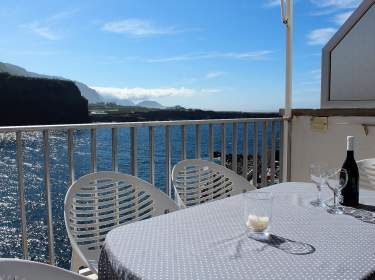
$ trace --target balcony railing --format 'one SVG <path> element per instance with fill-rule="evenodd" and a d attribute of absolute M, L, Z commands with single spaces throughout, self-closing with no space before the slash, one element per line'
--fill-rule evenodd
<path fill-rule="evenodd" d="M 24 140 L 28 133 L 42 133 L 44 198 L 46 202 L 45 207 L 48 243 L 48 262 L 55 265 L 54 234 L 53 229 L 51 189 L 51 169 L 58 168 L 50 164 L 51 135 L 57 131 L 64 131 L 64 140 L 58 144 L 67 146 L 68 178 L 68 185 L 75 181 L 77 175 L 75 155 L 75 132 L 80 131 L 90 131 L 90 171 L 95 172 L 101 159 L 97 157 L 97 130 L 110 129 L 111 137 L 111 169 L 119 172 L 119 131 L 125 129 L 129 130 L 130 145 L 129 154 L 130 173 L 135 176 L 139 175 L 138 164 L 138 157 L 141 150 L 145 155 L 148 162 L 147 180 L 158 187 L 163 189 L 155 164 L 156 158 L 164 158 L 164 191 L 170 196 L 172 195 L 171 180 L 172 159 L 182 160 L 188 158 L 188 148 L 194 146 L 194 158 L 202 158 L 202 146 L 206 149 L 203 158 L 216 161 L 230 168 L 248 179 L 257 187 L 263 187 L 281 181 L 282 165 L 282 118 L 246 118 L 244 119 L 228 119 L 146 122 L 110 123 L 97 123 L 70 125 L 52 125 L 34 126 L 0 127 L 0 135 L 15 134 L 17 178 L 18 190 L 18 204 L 20 216 L 20 230 L 23 258 L 29 259 L 29 250 L 27 228 L 31 225 L 27 224 L 25 205 Z M 156 154 L 155 143 L 155 137 L 163 137 L 163 141 L 157 141 L 158 145 L 163 142 L 164 155 Z M 139 139 L 138 130 L 147 131 L 147 139 Z M 162 130 L 164 135 L 155 135 L 155 129 Z M 228 153 L 228 144 L 231 144 L 231 153 Z M 241 157 L 237 150 L 242 152 L 242 163 Z M 202 139 L 202 131 L 206 139 Z M 158 181 L 155 174 L 158 174 Z M 141 170 L 143 175 L 145 170 Z"/>

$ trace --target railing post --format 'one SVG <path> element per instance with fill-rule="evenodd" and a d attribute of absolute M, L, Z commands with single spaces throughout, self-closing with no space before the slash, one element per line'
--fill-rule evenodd
<path fill-rule="evenodd" d="M 201 158 L 201 154 L 200 139 L 201 138 L 200 135 L 200 125 L 198 124 L 196 125 L 195 126 L 195 157 L 196 159 L 200 159 Z"/>
<path fill-rule="evenodd" d="M 279 183 L 285 182 L 284 181 L 284 125 L 282 119 L 279 123 L 280 128 L 280 132 L 279 151 L 279 179 L 278 177 Z"/>
<path fill-rule="evenodd" d="M 97 171 L 96 154 L 96 130 L 97 129 L 93 128 L 90 130 L 91 142 L 91 172 L 95 172 Z"/>
<path fill-rule="evenodd" d="M 283 126 L 283 174 L 282 174 L 284 183 L 285 182 L 289 182 L 291 179 L 291 144 L 292 138 L 291 140 L 292 130 L 291 119 L 284 119 Z"/>
<path fill-rule="evenodd" d="M 118 137 L 117 128 L 112 128 L 112 169 L 114 172 L 118 172 Z"/>
<path fill-rule="evenodd" d="M 171 130 L 170 126 L 166 126 L 165 129 L 165 155 L 166 163 L 165 161 L 166 175 L 166 192 L 169 197 L 173 196 L 172 195 L 171 190 L 171 139 L 170 130 Z"/>
<path fill-rule="evenodd" d="M 52 211 L 51 188 L 50 184 L 49 161 L 49 134 L 48 130 L 43 130 L 44 156 L 44 177 L 45 193 L 46 201 L 47 221 L 47 225 L 48 247 L 48 256 L 49 264 L 54 265 L 55 261 L 54 246 L 53 225 L 52 218 Z"/>
<path fill-rule="evenodd" d="M 253 126 L 253 167 L 253 176 L 252 181 L 253 179 L 253 184 L 257 189 L 258 183 L 258 132 L 257 121 L 254 121 Z"/>
<path fill-rule="evenodd" d="M 243 159 L 242 174 L 245 179 L 247 179 L 248 165 L 248 124 L 249 123 L 245 122 L 243 124 Z"/>
<path fill-rule="evenodd" d="M 268 158 L 267 139 L 267 121 L 265 121 L 263 122 L 262 131 L 262 161 L 261 180 L 261 186 L 263 187 L 267 186 L 267 178 L 268 162 Z"/>
<path fill-rule="evenodd" d="M 226 166 L 226 126 L 224 122 L 222 125 L 221 123 L 221 165 Z"/>
<path fill-rule="evenodd" d="M 288 131 L 287 138 L 287 163 L 288 161 L 287 168 L 287 181 L 289 182 L 291 181 L 291 177 L 292 161 L 291 157 L 292 149 L 291 151 L 292 135 L 292 119 L 289 119 L 288 122 L 288 128 L 287 133 Z"/>
<path fill-rule="evenodd" d="M 154 127 L 150 126 L 149 129 L 149 159 L 150 163 L 149 176 L 149 180 L 152 185 L 155 185 L 155 165 L 154 152 L 155 154 L 154 147 L 155 147 L 154 142 Z"/>
<path fill-rule="evenodd" d="M 208 126 L 208 154 L 209 160 L 213 161 L 213 151 L 214 153 L 213 149 L 214 145 L 213 130 L 213 125 L 211 122 Z"/>
<path fill-rule="evenodd" d="M 24 182 L 23 159 L 23 155 L 22 136 L 20 131 L 16 131 L 16 156 L 17 160 L 18 178 L 18 191 L 19 199 L 20 221 L 20 227 L 22 244 L 23 258 L 28 260 L 29 256 L 28 251 L 27 228 L 26 225 L 27 221 L 26 220 L 25 199 Z"/>
<path fill-rule="evenodd" d="M 137 137 L 137 131 L 136 127 L 131 127 L 131 136 L 130 134 L 131 140 L 131 173 L 133 176 L 137 176 Z"/>
<path fill-rule="evenodd" d="M 276 122 L 272 120 L 271 140 L 271 160 L 270 164 L 271 168 L 271 184 L 274 184 L 275 182 L 275 151 L 276 141 L 275 130 Z"/>
<path fill-rule="evenodd" d="M 237 123 L 233 123 L 232 126 L 232 169 L 236 174 L 238 173 L 237 166 Z"/>
<path fill-rule="evenodd" d="M 75 180 L 75 176 L 74 159 L 74 132 L 72 129 L 68 129 L 68 156 L 69 174 L 69 185 L 72 185 Z"/>
<path fill-rule="evenodd" d="M 185 125 L 181 125 L 181 159 L 184 160 L 186 159 L 186 127 Z"/>

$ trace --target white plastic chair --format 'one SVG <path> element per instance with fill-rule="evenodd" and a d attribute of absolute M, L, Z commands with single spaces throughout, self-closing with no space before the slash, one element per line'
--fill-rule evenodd
<path fill-rule="evenodd" d="M 13 280 L 17 279 L 22 280 L 39 280 L 43 279 L 64 280 L 87 280 L 87 278 L 67 270 L 53 266 L 41 263 L 31 261 L 5 258 L 0 260 L 0 279 L 7 280 Z"/>
<path fill-rule="evenodd" d="M 209 161 L 203 160 L 194 159 L 190 160 L 185 160 L 181 161 L 175 165 L 172 171 L 172 180 L 177 204 L 182 208 L 197 205 L 206 202 L 220 199 L 256 189 L 255 187 L 242 177 L 234 172 L 222 166 Z"/>
<path fill-rule="evenodd" d="M 76 272 L 83 266 L 88 267 L 93 273 L 97 273 L 98 262 L 102 245 L 108 232 L 115 227 L 170 212 L 179 209 L 174 201 L 151 184 L 136 177 L 120 173 L 106 171 L 104 172 L 98 172 L 86 175 L 77 180 L 69 189 L 66 195 L 65 200 L 64 218 L 67 231 L 72 247 L 71 269 Z"/>
<path fill-rule="evenodd" d="M 359 184 L 360 188 L 364 188 L 370 190 L 375 191 L 375 158 L 369 158 L 371 159 L 366 159 L 358 161 L 357 163 L 359 171 L 359 176 L 360 180 Z"/>

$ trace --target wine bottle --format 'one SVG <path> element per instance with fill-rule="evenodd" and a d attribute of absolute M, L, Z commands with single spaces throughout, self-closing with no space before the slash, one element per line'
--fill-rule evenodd
<path fill-rule="evenodd" d="M 342 167 L 342 168 L 346 170 L 348 175 L 348 180 L 347 185 L 343 188 L 341 192 L 343 199 L 342 205 L 347 206 L 352 206 L 350 207 L 358 206 L 359 202 L 359 176 L 358 167 L 355 160 L 354 156 L 355 136 L 347 136 L 347 155 Z"/>

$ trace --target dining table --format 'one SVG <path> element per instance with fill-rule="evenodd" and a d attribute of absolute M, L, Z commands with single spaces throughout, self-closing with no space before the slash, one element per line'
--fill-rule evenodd
<path fill-rule="evenodd" d="M 271 192 L 273 197 L 271 225 L 269 231 L 269 237 L 263 240 L 251 238 L 246 227 L 244 208 L 244 195 L 240 194 L 144 220 L 117 227 L 108 233 L 100 255 L 98 279 L 133 279 L 164 280 L 203 279 L 201 280 L 235 279 L 375 279 L 375 191 L 360 189 L 360 205 L 356 208 L 345 207 L 344 214 L 330 214 L 325 207 L 314 207 L 309 203 L 317 197 L 317 185 L 300 182 L 288 182 L 273 185 L 253 191 L 262 191 Z M 322 189 L 322 199 L 331 202 L 332 192 L 327 188 Z"/>

